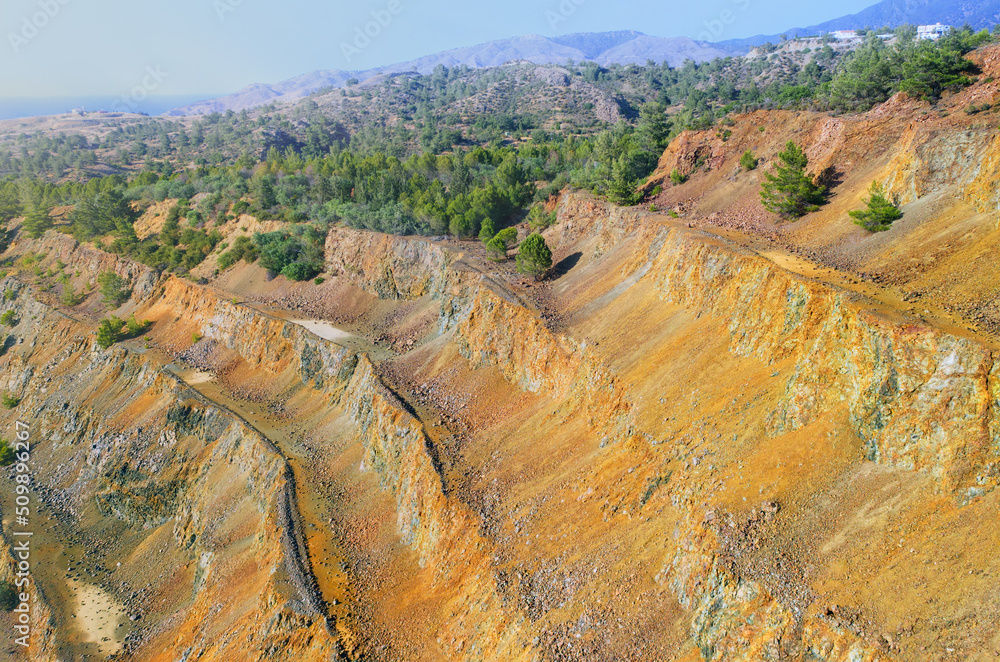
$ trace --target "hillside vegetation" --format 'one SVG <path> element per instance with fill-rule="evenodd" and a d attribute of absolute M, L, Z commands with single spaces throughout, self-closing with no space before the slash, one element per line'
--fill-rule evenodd
<path fill-rule="evenodd" d="M 187 273 L 217 249 L 221 254 L 231 247 L 217 229 L 244 214 L 291 224 L 282 236 L 285 258 L 272 263 L 296 278 L 310 278 L 317 272 L 316 249 L 329 227 L 338 224 L 396 234 L 449 235 L 465 239 L 493 233 L 527 219 L 539 230 L 551 219 L 544 213 L 527 213 L 566 187 L 589 190 L 624 206 L 640 202 L 639 184 L 653 171 L 663 150 L 683 131 L 713 129 L 726 141 L 735 115 L 759 109 L 866 110 L 900 92 L 931 103 L 972 83 L 977 70 L 965 54 L 993 40 L 989 33 L 960 30 L 937 42 L 915 42 L 911 28 L 901 28 L 894 46 L 874 36 L 849 53 L 831 48 L 778 52 L 763 57 L 719 59 L 703 64 L 602 67 L 591 62 L 552 68 L 518 63 L 488 70 L 438 68 L 431 76 L 400 74 L 344 90 L 323 91 L 292 107 L 271 107 L 192 120 L 130 119 L 108 120 L 101 135 L 36 133 L 4 136 L 0 146 L 0 222 L 24 216 L 24 230 L 35 237 L 52 227 L 157 268 Z M 158 231 L 139 238 L 133 227 L 143 211 L 165 200 L 172 206 Z M 257 237 L 254 251 L 227 252 L 222 264 L 257 257 L 270 239 Z M 54 217 L 53 208 L 73 209 Z"/>

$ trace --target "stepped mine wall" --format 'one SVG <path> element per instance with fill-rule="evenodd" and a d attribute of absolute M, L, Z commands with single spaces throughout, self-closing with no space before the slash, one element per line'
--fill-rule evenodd
<path fill-rule="evenodd" d="M 267 649 L 296 649 L 322 659 L 337 659 L 338 647 L 329 635 L 309 567 L 303 563 L 301 533 L 296 530 L 289 466 L 269 441 L 236 415 L 211 403 L 145 355 L 120 345 L 101 351 L 90 328 L 36 300 L 28 288 L 9 277 L 0 283 L 0 288 L 15 294 L 3 307 L 14 312 L 17 320 L 5 350 L 5 390 L 22 398 L 10 417 L 30 422 L 37 454 L 53 456 L 36 468 L 35 488 L 55 510 L 78 517 L 96 507 L 103 517 L 118 519 L 138 530 L 156 529 L 172 521 L 173 540 L 193 557 L 212 558 L 226 542 L 217 529 L 221 499 L 253 505 L 261 563 L 280 572 L 267 582 L 267 595 L 248 612 L 234 615 L 234 636 L 224 641 L 206 640 L 198 634 L 199 610 L 207 609 L 227 587 L 204 581 L 198 586 L 194 604 L 181 614 L 181 632 L 173 644 L 185 650 L 196 651 L 206 659 L 221 659 L 235 654 L 244 659 L 263 659 Z M 212 476 L 235 471 L 245 489 L 222 496 Z M 270 627 L 259 629 L 260 622 L 270 622 Z"/>

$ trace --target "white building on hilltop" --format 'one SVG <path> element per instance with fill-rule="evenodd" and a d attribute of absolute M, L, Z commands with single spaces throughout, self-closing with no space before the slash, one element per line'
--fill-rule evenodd
<path fill-rule="evenodd" d="M 849 40 L 858 38 L 858 34 L 856 30 L 838 30 L 830 33 L 833 38 L 837 40 Z"/>
<path fill-rule="evenodd" d="M 918 26 L 917 31 L 917 40 L 937 40 L 951 32 L 951 26 L 950 26 L 938 23 L 931 25 L 926 25 Z"/>

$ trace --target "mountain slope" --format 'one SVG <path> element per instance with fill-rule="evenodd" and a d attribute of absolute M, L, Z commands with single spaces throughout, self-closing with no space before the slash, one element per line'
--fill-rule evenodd
<path fill-rule="evenodd" d="M 636 38 L 610 49 L 593 60 L 605 66 L 615 63 L 620 64 L 645 64 L 649 59 L 658 62 L 666 62 L 675 67 L 682 65 L 686 59 L 701 62 L 727 55 L 714 48 L 684 37 L 668 39 L 641 35 Z"/>
<path fill-rule="evenodd" d="M 274 84 L 253 84 L 233 94 L 184 106 L 168 112 L 168 116 L 184 116 L 247 109 L 275 101 L 294 101 L 325 87 L 341 87 L 351 78 L 365 81 L 380 75 L 406 72 L 431 73 L 437 66 L 481 68 L 495 67 L 513 61 L 524 60 L 539 64 L 563 63 L 567 61 L 593 60 L 604 66 L 612 64 L 644 64 L 648 59 L 678 65 L 686 59 L 705 61 L 727 54 L 709 45 L 697 42 L 685 37 L 675 38 L 652 37 L 638 32 L 620 31 L 603 33 L 583 33 L 554 38 L 532 35 L 494 41 L 464 48 L 452 49 L 410 61 L 364 71 L 318 71 Z"/>
<path fill-rule="evenodd" d="M 632 40 L 646 35 L 636 31 L 612 31 L 597 33 L 575 33 L 552 38 L 551 41 L 581 51 L 588 58 L 596 58 L 608 51 Z"/>
<path fill-rule="evenodd" d="M 735 39 L 713 44 L 716 48 L 739 50 L 779 40 L 782 34 L 791 37 L 795 35 L 813 35 L 838 30 L 858 29 L 866 27 L 896 26 L 906 24 L 931 24 L 939 22 L 944 24 L 960 26 L 967 23 L 976 29 L 991 28 L 1000 22 L 1000 0 L 973 1 L 969 0 L 884 0 L 858 13 L 844 16 L 809 27 L 790 29 L 775 35 L 758 35 L 745 39 Z"/>

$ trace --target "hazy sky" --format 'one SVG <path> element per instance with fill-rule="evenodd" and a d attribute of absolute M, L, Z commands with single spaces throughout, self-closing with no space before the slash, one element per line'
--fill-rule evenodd
<path fill-rule="evenodd" d="M 776 32 L 793 26 L 813 24 L 865 8 L 875 0 L 846 0 L 836 3 L 815 3 L 786 0 L 710 0 L 693 2 L 634 0 L 507 0 L 500 2 L 457 0 L 286 0 L 280 3 L 269 0 L 1 0 L 0 5 L 0 97 L 106 95 L 124 94 L 143 85 L 154 95 L 172 95 L 231 92 L 253 82 L 273 82 L 318 69 L 365 69 L 415 58 L 454 47 L 467 46 L 499 38 L 535 33 L 551 36 L 579 32 L 631 29 L 654 35 L 704 37 L 711 28 L 720 40 Z M 367 46 L 345 57 L 344 44 L 352 46 L 357 31 L 379 17 L 383 24 Z"/>

